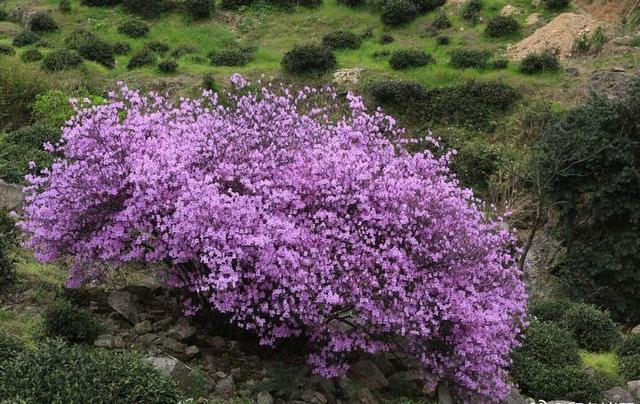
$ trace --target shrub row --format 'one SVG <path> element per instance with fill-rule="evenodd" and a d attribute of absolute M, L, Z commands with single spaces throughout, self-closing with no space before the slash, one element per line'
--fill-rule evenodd
<path fill-rule="evenodd" d="M 327 47 L 333 49 L 356 49 L 360 47 L 361 41 L 361 37 L 357 34 L 350 31 L 344 30 L 338 30 L 325 35 L 322 39 L 322 44 Z"/>
<path fill-rule="evenodd" d="M 408 23 L 413 20 L 419 15 L 436 9 L 442 6 L 446 3 L 446 0 L 386 0 L 382 6 L 381 21 L 385 24 L 392 26 L 396 26 Z M 441 21 L 441 23 L 445 23 L 445 21 Z"/>
<path fill-rule="evenodd" d="M 397 70 L 404 70 L 410 68 L 424 66 L 435 62 L 434 58 L 429 54 L 423 51 L 408 49 L 401 49 L 393 52 L 389 60 L 389 63 L 392 69 Z"/>
<path fill-rule="evenodd" d="M 243 66 L 249 63 L 254 58 L 256 47 L 248 46 L 240 46 L 238 47 L 230 47 L 210 52 L 208 56 L 212 65 L 219 66 Z"/>
<path fill-rule="evenodd" d="M 294 74 L 320 74 L 335 68 L 337 61 L 333 52 L 327 46 L 312 44 L 295 46 L 292 50 L 286 53 L 282 59 L 281 64 L 285 71 Z"/>

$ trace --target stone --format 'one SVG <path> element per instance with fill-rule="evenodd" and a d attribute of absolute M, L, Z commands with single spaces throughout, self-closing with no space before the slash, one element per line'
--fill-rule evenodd
<path fill-rule="evenodd" d="M 388 376 L 388 380 L 391 386 L 416 395 L 420 394 L 424 385 L 422 376 L 418 370 L 410 370 L 408 371 L 402 371 L 396 372 Z"/>
<path fill-rule="evenodd" d="M 536 8 L 541 6 L 541 0 L 532 0 L 531 5 L 532 7 Z"/>
<path fill-rule="evenodd" d="M 94 346 L 100 347 L 111 348 L 124 348 L 125 344 L 123 338 L 120 336 L 109 335 L 108 333 L 103 335 L 99 335 L 94 342 Z"/>
<path fill-rule="evenodd" d="M 612 100 L 623 98 L 626 94 L 630 85 L 634 78 L 634 74 L 626 73 L 623 68 L 612 68 L 607 70 L 600 70 L 593 73 L 590 78 L 588 84 L 587 93 L 595 93 Z"/>
<path fill-rule="evenodd" d="M 145 334 L 140 337 L 139 340 L 142 345 L 146 346 L 150 346 L 155 344 L 159 342 L 159 336 L 156 334 L 148 333 L 150 334 Z"/>
<path fill-rule="evenodd" d="M 305 390 L 301 396 L 301 400 L 306 403 L 313 404 L 325 404 L 328 402 L 327 398 L 321 393 L 309 389 Z"/>
<path fill-rule="evenodd" d="M 501 8 L 500 15 L 506 17 L 511 17 L 520 14 L 520 12 L 517 8 L 510 4 L 506 4 L 502 9 Z"/>
<path fill-rule="evenodd" d="M 24 201 L 24 194 L 20 185 L 10 184 L 0 179 L 0 208 L 5 208 L 11 210 L 15 209 L 21 206 Z"/>
<path fill-rule="evenodd" d="M 631 44 L 632 38 L 629 36 L 625 36 L 621 37 L 617 37 L 611 40 L 612 43 L 616 45 L 623 46 L 630 46 Z"/>
<path fill-rule="evenodd" d="M 356 391 L 351 400 L 350 403 L 367 404 L 379 404 L 379 400 L 377 400 L 371 391 L 365 388 L 361 388 Z"/>
<path fill-rule="evenodd" d="M 631 329 L 630 333 L 633 335 L 640 335 L 640 324 Z"/>
<path fill-rule="evenodd" d="M 343 85 L 352 84 L 359 84 L 361 76 L 365 69 L 358 67 L 354 68 L 348 68 L 337 70 L 334 74 L 334 82 L 337 84 L 345 84 Z"/>
<path fill-rule="evenodd" d="M 274 400 L 270 393 L 266 391 L 262 391 L 257 395 L 256 400 L 256 404 L 273 404 Z"/>
<path fill-rule="evenodd" d="M 376 355 L 371 355 L 370 359 L 385 376 L 388 376 L 394 373 L 395 369 L 393 364 L 382 354 Z"/>
<path fill-rule="evenodd" d="M 381 389 L 389 386 L 389 382 L 384 375 L 372 361 L 368 360 L 361 360 L 352 365 L 348 373 L 349 377 L 371 390 Z"/>
<path fill-rule="evenodd" d="M 438 404 L 453 404 L 454 402 L 453 397 L 448 384 L 446 383 L 440 383 L 437 388 Z"/>
<path fill-rule="evenodd" d="M 636 380 L 632 381 L 627 382 L 627 388 L 632 395 L 636 400 L 640 400 L 640 380 Z"/>
<path fill-rule="evenodd" d="M 226 342 L 224 338 L 217 336 L 213 336 L 215 337 L 208 338 L 207 341 L 208 346 L 210 346 L 214 351 L 221 352 L 225 349 L 226 345 Z"/>
<path fill-rule="evenodd" d="M 196 329 L 188 324 L 189 323 L 185 321 L 181 321 L 173 327 L 168 333 L 169 336 L 178 340 L 183 341 L 192 339 L 196 333 Z"/>
<path fill-rule="evenodd" d="M 510 393 L 499 403 L 502 404 L 528 404 L 531 402 L 527 398 L 523 396 L 519 390 L 514 386 L 512 386 Z"/>
<path fill-rule="evenodd" d="M 219 379 L 223 379 L 227 377 L 227 374 L 225 372 L 221 371 L 218 371 L 214 373 L 214 376 Z"/>
<path fill-rule="evenodd" d="M 196 374 L 187 366 L 182 362 L 177 359 L 163 356 L 154 356 L 146 358 L 146 359 L 151 365 L 163 373 L 171 377 L 182 390 L 188 392 L 197 390 L 202 387 L 202 377 Z"/>
<path fill-rule="evenodd" d="M 165 329 L 172 323 L 174 319 L 171 316 L 164 318 L 154 323 L 153 324 L 153 330 L 157 332 L 157 331 L 161 331 Z"/>
<path fill-rule="evenodd" d="M 614 387 L 610 389 L 603 392 L 603 398 L 605 402 L 620 403 L 633 403 L 634 399 L 633 395 L 626 389 L 623 387 Z"/>
<path fill-rule="evenodd" d="M 185 354 L 189 357 L 191 358 L 194 357 L 200 353 L 200 349 L 196 346 L 194 345 L 190 345 L 192 346 L 188 346 L 185 350 Z"/>
<path fill-rule="evenodd" d="M 528 16 L 525 20 L 524 25 L 525 28 L 533 28 L 538 27 L 544 24 L 544 18 L 542 14 L 540 13 L 533 13 Z"/>
<path fill-rule="evenodd" d="M 145 320 L 135 324 L 134 327 L 134 331 L 138 334 L 145 334 L 149 333 L 153 331 L 153 327 L 151 322 L 149 320 Z"/>
<path fill-rule="evenodd" d="M 136 324 L 142 320 L 141 310 L 134 295 L 127 291 L 113 291 L 109 293 L 107 300 L 109 306 L 132 324 Z"/>
<path fill-rule="evenodd" d="M 172 351 L 176 353 L 184 353 L 186 348 L 186 345 L 180 342 L 173 338 L 169 337 L 164 337 L 162 340 L 162 345 L 163 347 Z"/>
<path fill-rule="evenodd" d="M 233 378 L 234 377 L 230 375 L 222 379 L 217 382 L 215 388 L 217 394 L 226 397 L 232 396 L 236 390 L 235 383 Z"/>

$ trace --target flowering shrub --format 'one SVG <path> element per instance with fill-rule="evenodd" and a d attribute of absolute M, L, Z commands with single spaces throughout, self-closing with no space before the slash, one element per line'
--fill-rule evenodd
<path fill-rule="evenodd" d="M 186 314 L 192 314 L 205 304 L 230 315 L 237 325 L 255 331 L 266 346 L 291 336 L 305 335 L 318 349 L 308 357 L 316 372 L 328 377 L 344 373 L 349 352 L 400 350 L 420 361 L 426 381 L 433 385 L 445 378 L 477 396 L 492 400 L 507 393 L 504 377 L 510 351 L 515 347 L 524 319 L 525 292 L 513 256 L 512 235 L 484 216 L 471 191 L 459 187 L 447 168 L 450 153 L 439 159 L 429 152 L 411 155 L 402 148 L 395 120 L 379 111 L 367 112 L 361 98 L 348 94 L 348 106 L 341 105 L 332 89 L 307 89 L 297 92 L 268 85 L 256 91 L 241 76 L 232 77 L 235 88 L 221 106 L 216 95 L 206 91 L 202 99 L 183 99 L 174 104 L 155 93 L 144 96 L 123 86 L 107 104 L 83 110 L 65 126 L 62 144 L 48 147 L 65 157 L 40 175 L 27 178 L 31 182 L 23 226 L 40 261 L 74 256 L 67 286 L 76 288 L 91 279 L 99 279 L 104 270 L 131 262 L 164 263 L 167 283 L 193 292 L 194 299 L 186 303 Z"/>

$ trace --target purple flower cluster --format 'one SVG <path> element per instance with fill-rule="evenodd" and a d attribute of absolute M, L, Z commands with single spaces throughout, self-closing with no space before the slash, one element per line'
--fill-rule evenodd
<path fill-rule="evenodd" d="M 39 259 L 46 261 L 74 257 L 67 285 L 74 288 L 99 277 L 111 268 L 133 263 L 161 264 L 168 283 L 195 293 L 204 299 L 187 307 L 187 312 L 196 312 L 203 303 L 232 316 L 233 323 L 258 333 L 263 344 L 272 345 L 280 339 L 305 334 L 318 348 L 308 359 L 318 373 L 328 377 L 345 373 L 348 353 L 400 350 L 420 363 L 426 381 L 433 385 L 444 379 L 489 401 L 506 395 L 505 370 L 524 321 L 525 293 L 513 255 L 513 235 L 485 216 L 470 190 L 461 189 L 447 168 L 449 154 L 437 159 L 430 152 L 411 154 L 404 149 L 394 120 L 380 111 L 367 112 L 361 99 L 350 94 L 343 103 L 331 89 L 291 88 L 247 83 L 242 77 L 233 76 L 235 87 L 222 103 L 211 92 L 198 99 L 182 99 L 174 103 L 155 93 L 144 96 L 123 86 L 105 104 L 82 110 L 65 126 L 62 143 L 48 147 L 63 156 L 52 168 L 30 178 L 30 191 L 22 225 Z"/>

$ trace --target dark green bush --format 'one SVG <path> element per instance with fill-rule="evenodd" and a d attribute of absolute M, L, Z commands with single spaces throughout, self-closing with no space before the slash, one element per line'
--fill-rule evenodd
<path fill-rule="evenodd" d="M 579 354 L 579 348 L 578 344 L 571 333 L 564 327 L 554 322 L 542 322 L 533 320 L 525 333 L 525 338 L 522 346 L 515 351 L 528 360 L 534 360 L 548 367 L 562 367 L 575 365 L 576 366 L 580 365 L 581 361 Z"/>
<path fill-rule="evenodd" d="M 215 2 L 212 0 L 186 0 L 185 5 L 186 9 L 188 13 L 193 19 L 198 20 L 206 19 L 210 18 L 213 14 L 215 10 Z"/>
<path fill-rule="evenodd" d="M 188 45 L 181 45 L 183 46 L 179 46 L 173 50 L 170 54 L 171 57 L 177 59 L 187 54 L 193 54 L 198 52 L 198 50 L 196 47 Z"/>
<path fill-rule="evenodd" d="M 78 48 L 78 53 L 83 57 L 88 60 L 94 61 L 108 68 L 113 68 L 115 64 L 114 50 L 112 45 L 98 38 L 95 38 L 82 44 Z"/>
<path fill-rule="evenodd" d="M 496 59 L 491 62 L 491 68 L 496 69 L 505 69 L 508 67 L 509 61 L 506 59 Z"/>
<path fill-rule="evenodd" d="M 178 67 L 178 63 L 174 60 L 170 59 L 166 59 L 161 61 L 158 63 L 158 68 L 161 72 L 166 73 L 174 73 L 176 72 Z"/>
<path fill-rule="evenodd" d="M 4 285 L 14 280 L 15 277 L 13 261 L 9 255 L 12 249 L 17 246 L 17 234 L 14 220 L 6 209 L 0 208 L 0 286 Z M 2 358 L 3 344 L 5 342 L 2 337 L 4 336 L 0 332 L 0 359 Z M 0 143 L 0 147 L 3 147 L 2 143 Z"/>
<path fill-rule="evenodd" d="M 64 40 L 66 47 L 77 51 L 80 47 L 82 45 L 86 43 L 97 39 L 96 35 L 89 31 L 84 29 L 76 29 L 66 36 Z"/>
<path fill-rule="evenodd" d="M 10 45 L 0 44 L 0 55 L 10 56 L 15 54 L 15 49 L 11 46 Z"/>
<path fill-rule="evenodd" d="M 444 11 L 440 11 L 432 23 L 432 27 L 436 28 L 437 29 L 446 29 L 452 27 L 452 24 L 447 15 Z"/>
<path fill-rule="evenodd" d="M 628 335 L 620 346 L 618 350 L 619 355 L 622 356 L 636 355 L 640 355 L 640 335 Z"/>
<path fill-rule="evenodd" d="M 285 54 L 281 62 L 282 67 L 289 73 L 298 74 L 322 74 L 336 67 L 337 63 L 334 53 L 328 48 L 321 45 L 309 44 L 296 46 L 290 51 Z"/>
<path fill-rule="evenodd" d="M 607 351 L 614 347 L 621 339 L 620 334 L 608 313 L 597 308 L 596 306 L 587 304 L 576 304 L 568 310 L 565 316 L 565 323 L 578 342 L 579 346 L 587 350 L 596 352 Z"/>
<path fill-rule="evenodd" d="M 98 335 L 102 328 L 98 322 L 92 314 L 80 308 L 65 300 L 59 300 L 47 307 L 43 314 L 43 331 L 45 336 L 50 337 L 59 337 L 73 343 L 92 343 Z"/>
<path fill-rule="evenodd" d="M 4 58 L 0 64 L 0 132 L 10 130 L 28 124 L 30 118 L 31 104 L 35 96 L 46 89 L 50 83 L 45 74 L 34 70 L 26 66 L 18 60 L 12 59 Z M 0 153 L 4 152 L 0 147 Z M 0 173 L 0 179 L 4 174 Z"/>
<path fill-rule="evenodd" d="M 591 402 L 600 402 L 600 381 L 589 374 L 579 366 L 553 367 L 546 367 L 530 362 L 527 371 L 527 378 L 523 380 L 517 380 L 518 384 L 524 393 L 537 399 L 548 400 L 567 400 L 586 403 Z"/>
<path fill-rule="evenodd" d="M 159 41 L 152 41 L 145 44 L 145 48 L 146 48 L 157 54 L 162 55 L 166 53 L 170 50 L 170 46 L 167 43 Z"/>
<path fill-rule="evenodd" d="M 31 45 L 40 42 L 40 37 L 34 33 L 30 31 L 20 31 L 13 40 L 13 45 L 16 47 L 21 47 Z"/>
<path fill-rule="evenodd" d="M 623 378 L 630 381 L 640 379 L 640 354 L 631 355 L 623 356 L 620 361 L 620 372 Z"/>
<path fill-rule="evenodd" d="M 4 21 L 8 19 L 8 14 L 4 9 L 0 8 L 0 21 Z"/>
<path fill-rule="evenodd" d="M 75 51 L 66 49 L 58 49 L 60 50 L 55 50 L 47 54 L 42 61 L 42 68 L 47 71 L 54 72 L 75 68 L 81 65 L 82 61 L 82 57 Z"/>
<path fill-rule="evenodd" d="M 214 77 L 212 73 L 207 73 L 203 76 L 202 87 L 203 89 L 212 91 L 217 92 L 219 89 Z"/>
<path fill-rule="evenodd" d="M 104 350 L 89 350 L 80 346 L 68 346 L 60 342 L 49 342 L 34 351 L 25 350 L 0 367 L 0 397 L 11 402 L 44 403 L 133 403 L 146 404 L 177 403 L 181 397 L 173 381 L 140 358 L 132 354 L 117 353 Z"/>
<path fill-rule="evenodd" d="M 570 3 L 571 0 L 543 0 L 543 4 L 544 4 L 546 8 L 553 10 L 558 10 L 566 8 Z"/>
<path fill-rule="evenodd" d="M 134 69 L 146 66 L 153 65 L 156 63 L 156 56 L 154 52 L 150 49 L 145 47 L 139 51 L 132 56 L 127 65 L 127 69 L 131 70 Z"/>
<path fill-rule="evenodd" d="M 391 34 L 387 33 L 382 33 L 380 36 L 379 43 L 382 44 L 388 44 L 394 42 L 394 38 Z"/>
<path fill-rule="evenodd" d="M 435 63 L 434 58 L 429 54 L 423 51 L 408 49 L 401 49 L 393 52 L 389 60 L 389 63 L 392 69 L 397 70 L 404 70 L 410 68 L 425 66 L 425 65 Z"/>
<path fill-rule="evenodd" d="M 21 343 L 19 339 L 8 334 L 1 330 L 0 331 L 0 364 L 10 359 L 15 357 L 19 354 L 25 349 L 23 344 Z M 2 366 L 0 365 L 0 369 Z"/>
<path fill-rule="evenodd" d="M 478 140 L 470 140 L 456 146 L 457 153 L 452 161 L 451 168 L 458 178 L 463 186 L 472 188 L 477 193 L 482 193 L 486 192 L 489 186 L 489 181 L 492 175 L 497 171 L 500 166 L 502 157 L 498 148 L 493 144 L 482 139 Z"/>
<path fill-rule="evenodd" d="M 544 299 L 532 302 L 529 306 L 529 314 L 539 321 L 548 321 L 563 322 L 567 312 L 573 307 L 574 303 L 567 300 L 557 299 Z"/>
<path fill-rule="evenodd" d="M 355 49 L 359 48 L 361 43 L 361 39 L 359 35 L 350 31 L 344 30 L 339 30 L 326 34 L 322 39 L 322 44 L 332 49 Z"/>
<path fill-rule="evenodd" d="M 482 69 L 486 67 L 488 61 L 491 56 L 491 53 L 485 50 L 481 50 L 461 48 L 462 49 L 457 49 L 452 52 L 450 62 L 454 67 L 462 69 L 463 68 L 475 68 Z"/>
<path fill-rule="evenodd" d="M 61 12 L 66 13 L 71 11 L 71 5 L 70 0 L 59 0 L 58 7 L 58 8 Z"/>
<path fill-rule="evenodd" d="M 46 10 L 43 10 L 32 13 L 29 17 L 28 26 L 31 31 L 40 32 L 52 31 L 57 29 L 58 27 L 55 21 L 52 16 L 50 11 Z"/>
<path fill-rule="evenodd" d="M 129 53 L 131 48 L 129 44 L 130 43 L 122 42 L 115 42 L 113 46 L 113 53 L 116 55 L 125 55 Z"/>
<path fill-rule="evenodd" d="M 49 153 L 43 150 L 42 145 L 46 142 L 56 143 L 59 139 L 59 131 L 47 125 L 39 124 L 34 124 L 9 133 L 0 142 L 0 178 L 11 183 L 23 183 L 25 175 L 29 172 L 28 167 L 28 162 L 35 161 L 40 168 L 48 167 L 53 161 L 53 156 Z"/>
<path fill-rule="evenodd" d="M 446 4 L 446 0 L 412 0 L 416 7 L 418 13 L 423 14 L 436 9 Z"/>
<path fill-rule="evenodd" d="M 26 63 L 30 63 L 35 62 L 41 60 L 44 56 L 39 50 L 35 49 L 29 49 L 27 50 L 21 54 L 21 60 Z"/>
<path fill-rule="evenodd" d="M 250 46 L 240 46 L 238 47 L 231 47 L 210 52 L 208 56 L 212 64 L 216 66 L 244 66 L 253 60 L 255 52 L 255 48 Z"/>
<path fill-rule="evenodd" d="M 436 37 L 436 41 L 438 45 L 447 45 L 450 43 L 450 39 L 449 36 L 445 35 L 439 35 Z"/>
<path fill-rule="evenodd" d="M 463 9 L 462 16 L 465 20 L 476 22 L 478 21 L 483 5 L 481 0 L 469 0 L 465 5 Z"/>
<path fill-rule="evenodd" d="M 512 17 L 500 16 L 495 16 L 488 20 L 485 32 L 491 37 L 500 37 L 505 36 L 512 35 L 516 33 L 520 30 L 520 26 L 517 20 Z"/>
<path fill-rule="evenodd" d="M 365 4 L 365 0 L 337 0 L 338 5 L 339 4 L 342 4 L 351 7 L 357 7 Z"/>
<path fill-rule="evenodd" d="M 593 378 L 594 382 L 598 387 L 598 391 L 605 391 L 617 386 L 623 386 L 626 384 L 624 378 L 618 375 L 614 375 L 610 373 L 603 371 L 599 369 L 593 369 Z"/>
<path fill-rule="evenodd" d="M 252 4 L 253 4 L 254 0 L 222 0 L 222 7 L 226 9 L 235 10 L 239 9 L 239 8 L 248 6 Z"/>
<path fill-rule="evenodd" d="M 415 4 L 407 0 L 387 0 L 382 8 L 381 20 L 385 25 L 396 26 L 405 24 L 415 19 L 418 14 L 418 10 Z"/>
<path fill-rule="evenodd" d="M 169 0 L 123 0 L 123 5 L 128 12 L 147 18 L 152 19 L 160 17 L 161 15 L 170 10 L 175 3 L 173 3 Z"/>
<path fill-rule="evenodd" d="M 88 6 L 113 6 L 122 3 L 122 0 L 81 0 L 81 4 Z"/>
<path fill-rule="evenodd" d="M 136 19 L 131 19 L 121 23 L 118 27 L 118 31 L 122 34 L 131 38 L 138 38 L 144 36 L 148 33 L 150 29 L 148 25 L 144 22 L 140 20 Z"/>
<path fill-rule="evenodd" d="M 411 105 L 421 100 L 424 96 L 424 89 L 417 83 L 408 81 L 386 80 L 372 82 L 368 87 L 368 91 L 375 100 L 380 104 L 393 105 Z"/>
<path fill-rule="evenodd" d="M 557 56 L 552 53 L 547 51 L 548 52 L 536 53 L 532 53 L 524 57 L 520 62 L 519 70 L 525 74 L 534 74 L 538 73 L 558 71 L 560 67 L 560 64 Z"/>

